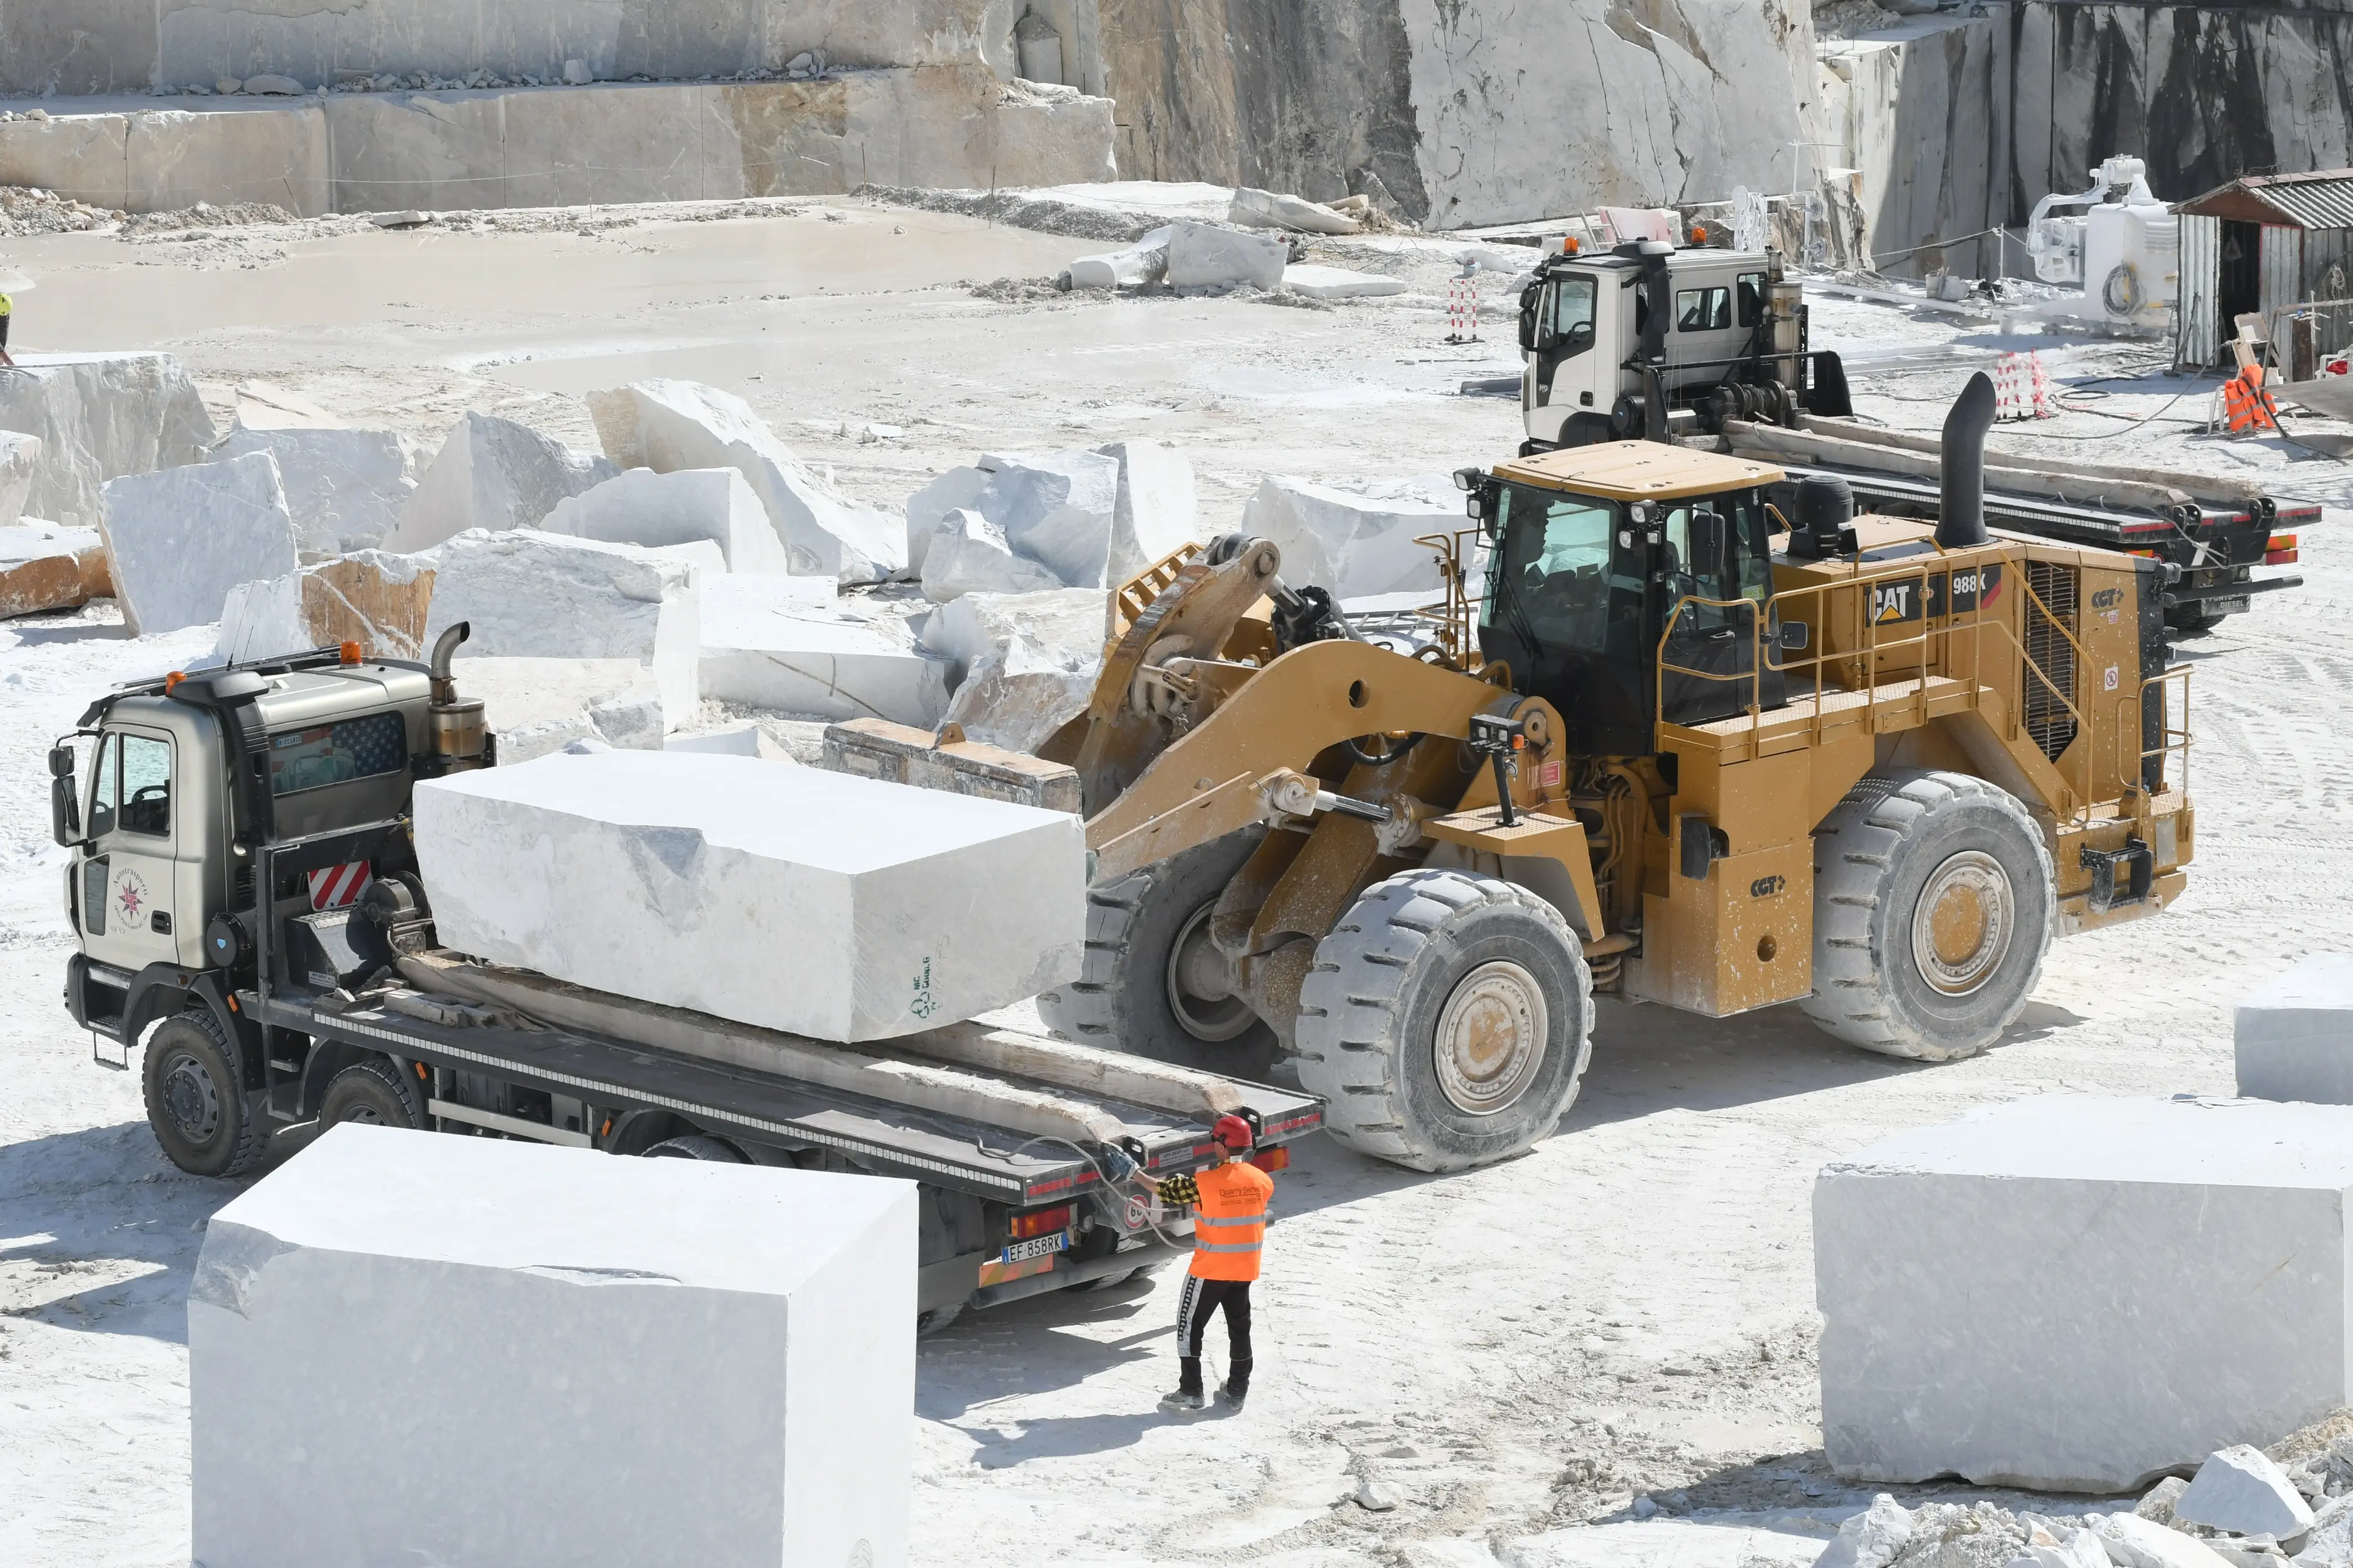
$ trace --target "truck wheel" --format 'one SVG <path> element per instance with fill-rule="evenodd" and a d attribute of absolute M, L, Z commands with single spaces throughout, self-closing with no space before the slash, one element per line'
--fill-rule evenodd
<path fill-rule="evenodd" d="M 1258 847 L 1261 835 L 1245 831 L 1200 846 L 1089 890 L 1087 932 L 1079 980 L 1039 995 L 1039 1010 L 1047 1026 L 1072 1041 L 1187 1065 L 1208 1066 L 1272 1044 L 1272 1033 L 1240 997 L 1209 995 L 1221 966 L 1208 932 L 1208 920 L 1217 900 Z"/>
<path fill-rule="evenodd" d="M 920 1340 L 934 1336 L 961 1316 L 965 1309 L 965 1303 L 960 1301 L 918 1311 L 915 1322 L 915 1335 Z"/>
<path fill-rule="evenodd" d="M 1799 1005 L 1820 1027 L 1845 1042 L 1887 1055 L 1935 1062 L 1965 1058 L 1990 1045 L 2018 1016 L 2037 983 L 2055 923 L 2055 879 L 2042 833 L 2017 799 L 1980 778 L 1942 772 L 1907 772 L 1865 777 L 1815 830 L 1814 992 Z"/>
<path fill-rule="evenodd" d="M 719 1163 L 748 1163 L 740 1152 L 721 1139 L 703 1134 L 691 1134 L 673 1137 L 653 1144 L 642 1152 L 644 1157 L 678 1158 Z"/>
<path fill-rule="evenodd" d="M 363 1061 L 341 1069 L 330 1081 L 321 1101 L 318 1121 L 321 1131 L 345 1121 L 422 1131 L 427 1125 L 424 1104 L 416 1088 L 396 1066 L 380 1058 Z"/>
<path fill-rule="evenodd" d="M 261 1156 L 270 1131 L 249 1121 L 237 1051 L 207 1011 L 191 1010 L 166 1019 L 156 1028 L 147 1046 L 142 1074 L 144 1103 L 151 1126 L 166 1156 L 182 1171 L 199 1176 L 230 1176 L 247 1170 Z"/>
<path fill-rule="evenodd" d="M 1420 868 L 1373 884 L 1319 944 L 1302 991 L 1297 1065 L 1302 1088 L 1326 1100 L 1325 1131 L 1362 1152 L 1422 1171 L 1455 1171 L 1521 1153 L 1552 1132 L 1575 1098 L 1589 1053 L 1590 976 L 1578 942 L 1556 910 L 1535 895 L 1501 879 L 1458 870 Z"/>

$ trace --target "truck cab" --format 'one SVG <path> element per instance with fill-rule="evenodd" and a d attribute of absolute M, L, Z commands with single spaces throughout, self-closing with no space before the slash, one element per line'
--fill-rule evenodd
<path fill-rule="evenodd" d="M 1637 437 L 1664 440 L 1673 435 L 1718 428 L 1726 417 L 1787 421 L 1800 406 L 1826 413 L 1845 403 L 1844 382 L 1832 355 L 1809 355 L 1800 286 L 1784 278 L 1778 255 L 1641 240 L 1591 256 L 1570 252 L 1546 259 L 1522 295 L 1519 326 L 1524 359 L 1522 398 L 1526 442 L 1522 454 Z"/>

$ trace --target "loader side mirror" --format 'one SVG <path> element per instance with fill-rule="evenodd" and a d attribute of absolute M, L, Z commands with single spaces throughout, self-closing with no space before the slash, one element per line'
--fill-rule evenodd
<path fill-rule="evenodd" d="M 1711 584 L 1725 575 L 1728 558 L 1729 533 L 1724 515 L 1709 508 L 1694 510 L 1689 521 L 1688 535 L 1692 558 L 1691 571 Z"/>
<path fill-rule="evenodd" d="M 53 839 L 61 847 L 75 847 L 84 841 L 79 807 L 74 749 L 70 745 L 59 744 L 51 748 L 47 758 L 51 775 Z"/>

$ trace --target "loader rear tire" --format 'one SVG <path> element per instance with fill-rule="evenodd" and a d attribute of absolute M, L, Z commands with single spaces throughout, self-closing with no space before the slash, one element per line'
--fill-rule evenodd
<path fill-rule="evenodd" d="M 1042 994 L 1037 1001 L 1047 1026 L 1072 1041 L 1187 1066 L 1214 1068 L 1265 1054 L 1273 1046 L 1273 1033 L 1240 997 L 1204 998 L 1187 989 L 1185 955 L 1207 939 L 1207 917 L 1219 896 L 1256 849 L 1262 835 L 1249 831 L 1228 836 L 1090 889 L 1082 973 L 1076 981 Z"/>
<path fill-rule="evenodd" d="M 1451 1172 L 1514 1156 L 1551 1134 L 1576 1097 L 1590 1051 L 1590 975 L 1578 941 L 1552 905 L 1509 881 L 1461 870 L 1419 868 L 1373 884 L 1320 942 L 1302 990 L 1296 1063 L 1302 1088 L 1326 1100 L 1325 1131 L 1359 1152 L 1421 1171 Z"/>
<path fill-rule="evenodd" d="M 1814 992 L 1799 1005 L 1825 1032 L 1866 1050 L 1924 1061 L 1951 1061 L 1983 1050 L 2017 1019 L 2034 988 L 2055 927 L 2055 879 L 2043 834 L 2018 799 L 1978 777 L 1942 772 L 1905 772 L 1866 776 L 1815 830 Z"/>

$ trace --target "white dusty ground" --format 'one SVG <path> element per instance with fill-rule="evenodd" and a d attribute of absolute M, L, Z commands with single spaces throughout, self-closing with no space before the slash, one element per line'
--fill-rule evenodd
<path fill-rule="evenodd" d="M 1180 1422 L 1154 1408 L 1172 1377 L 1173 1279 L 965 1317 L 921 1350 L 915 1552 L 918 1563 L 1482 1562 L 1485 1542 L 1618 1519 L 1646 1491 L 1670 1514 L 1793 1532 L 1745 1538 L 1656 1520 L 1584 1533 L 1556 1562 L 1797 1561 L 1858 1499 L 1820 1469 L 1808 1202 L 1815 1165 L 1895 1130 L 2043 1089 L 2229 1092 L 2229 1005 L 2303 953 L 2353 943 L 2352 562 L 2340 510 L 2304 538 L 2306 589 L 2268 598 L 2181 653 L 2195 665 L 2200 853 L 2188 895 L 2165 917 L 2062 944 L 2019 1031 L 1976 1061 L 1915 1068 L 1833 1046 L 1788 1007 L 1719 1023 L 1608 1002 L 1582 1098 L 1559 1137 L 1512 1165 L 1431 1179 L 1311 1143 L 1282 1186 L 1259 1306 L 1259 1374 L 1247 1415 Z M 1265 470 L 1342 484 L 1505 457 L 1518 438 L 1511 402 L 1454 395 L 1458 381 L 1514 369 L 1502 300 L 1482 345 L 1445 344 L 1442 259 L 1355 247 L 1335 255 L 1410 271 L 1414 293 L 1320 311 L 1226 300 L 982 300 L 958 281 L 1039 277 L 1097 245 L 923 212 L 844 205 L 709 223 L 607 212 L 578 226 L 484 234 L 269 231 L 136 246 L 90 233 L 10 241 L 0 261 L 40 280 L 17 304 L 20 348 L 164 347 L 184 356 L 218 410 L 237 381 L 267 376 L 356 418 L 393 421 L 429 443 L 467 406 L 514 416 L 589 446 L 582 391 L 651 374 L 692 376 L 737 391 L 858 494 L 894 500 L 973 452 L 1169 436 L 1200 466 L 1207 525 L 1229 526 Z M 135 1078 L 94 1067 L 58 1002 L 68 942 L 40 751 L 105 683 L 174 668 L 210 645 L 202 630 L 132 643 L 106 607 L 0 627 L 0 1563 L 184 1563 L 188 1519 L 183 1299 L 203 1223 L 237 1188 L 173 1172 L 145 1131 Z M 1966 370 L 2004 342 L 1883 306 L 1818 304 L 1815 343 L 1852 349 L 1869 412 L 1932 429 Z M 2267 471 L 2283 492 L 2353 505 L 2346 468 L 2084 413 L 2041 428 L 2103 437 L 2077 449 L 2105 459 Z M 2153 376 L 2097 402 L 2109 416 L 2200 415 L 2206 391 Z M 2158 361 L 2160 350 L 2033 337 L 2063 378 Z M 1400 1482 L 1406 1503 L 1378 1515 L 1344 1501 L 1362 1477 Z"/>

